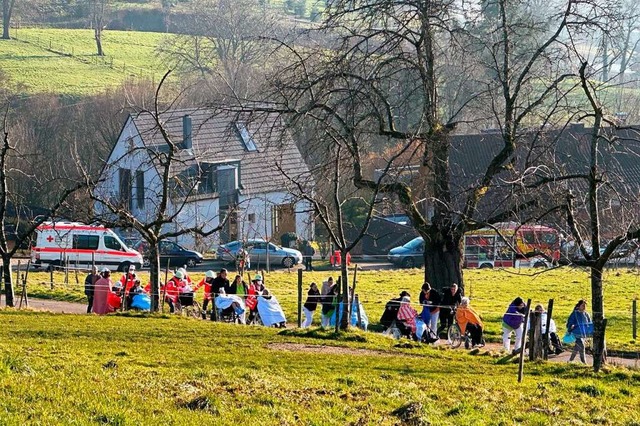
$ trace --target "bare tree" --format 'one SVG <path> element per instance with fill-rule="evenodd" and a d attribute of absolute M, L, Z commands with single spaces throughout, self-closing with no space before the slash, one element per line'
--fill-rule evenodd
<path fill-rule="evenodd" d="M 5 284 L 6 303 L 8 307 L 14 305 L 14 292 L 11 262 L 18 250 L 30 245 L 31 240 L 38 226 L 55 216 L 65 205 L 70 196 L 87 185 L 83 182 L 77 182 L 65 177 L 67 169 L 64 165 L 59 165 L 55 168 L 40 167 L 36 173 L 28 173 L 29 167 L 25 167 L 36 158 L 46 156 L 46 153 L 27 153 L 28 147 L 21 151 L 16 144 L 11 141 L 8 114 L 10 109 L 6 108 L 2 124 L 2 145 L 0 149 L 0 256 L 2 260 L 2 278 Z M 43 190 L 49 193 L 47 199 L 50 203 L 44 203 L 37 207 L 30 207 L 25 201 L 32 193 Z M 28 180 L 30 184 L 29 189 L 19 190 L 17 184 L 20 180 Z M 13 246 L 9 242 L 9 225 L 13 225 Z"/>
<path fill-rule="evenodd" d="M 3 34 L 2 39 L 10 39 L 10 35 L 9 32 L 11 23 L 11 19 L 15 2 L 15 0 L 3 0 L 2 7 L 3 5 Z"/>
<path fill-rule="evenodd" d="M 102 43 L 102 37 L 103 31 L 106 27 L 106 20 L 110 4 L 110 0 L 87 0 L 88 2 L 91 23 L 94 33 L 94 39 L 96 43 L 97 56 L 105 56 L 105 55 Z"/>
<path fill-rule="evenodd" d="M 167 115 L 160 105 L 161 89 L 170 72 L 167 72 L 156 89 L 153 110 L 143 109 L 137 115 L 150 120 L 150 128 L 140 131 L 160 135 L 161 145 L 139 146 L 131 145 L 128 150 L 103 169 L 103 179 L 118 180 L 113 176 L 132 158 L 142 158 L 139 173 L 150 172 L 158 177 L 141 185 L 145 192 L 144 199 L 153 205 L 144 216 L 136 215 L 131 208 L 132 199 L 130 194 L 120 198 L 114 197 L 112 192 L 102 186 L 92 186 L 91 197 L 97 204 L 98 218 L 101 222 L 113 227 L 131 228 L 138 232 L 148 245 L 148 257 L 150 264 L 150 278 L 152 294 L 152 310 L 158 310 L 160 291 L 160 272 L 159 245 L 164 240 L 189 234 L 206 237 L 218 232 L 224 227 L 226 219 L 210 212 L 193 213 L 191 204 L 201 182 L 203 170 L 197 168 L 193 174 L 188 172 L 186 165 L 194 161 L 193 153 L 185 149 L 183 142 L 175 139 L 167 129 Z M 120 191 L 127 188 L 135 177 L 129 170 L 129 175 L 124 181 L 120 174 Z M 206 217 L 202 222 L 184 220 L 184 216 L 192 217 L 193 215 Z M 88 182 L 92 179 L 85 171 L 85 178 Z"/>
<path fill-rule="evenodd" d="M 263 78 L 260 77 L 270 56 L 270 51 L 267 39 L 275 37 L 280 31 L 279 18 L 267 7 L 258 0 L 197 0 L 190 3 L 195 21 L 183 34 L 171 36 L 160 50 L 177 71 L 189 75 L 195 75 L 215 92 L 246 99 L 248 94 L 254 92 Z"/>

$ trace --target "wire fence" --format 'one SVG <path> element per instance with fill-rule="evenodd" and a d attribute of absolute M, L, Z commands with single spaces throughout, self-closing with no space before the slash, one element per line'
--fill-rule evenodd
<path fill-rule="evenodd" d="M 40 48 L 50 52 L 64 57 L 68 57 L 85 64 L 90 65 L 108 68 L 115 71 L 119 71 L 126 75 L 155 81 L 157 75 L 156 71 L 129 64 L 124 61 L 115 59 L 111 56 L 101 56 L 97 55 L 97 51 L 82 50 L 72 46 L 66 45 L 50 37 L 33 36 L 25 33 L 16 31 L 11 38 Z"/>

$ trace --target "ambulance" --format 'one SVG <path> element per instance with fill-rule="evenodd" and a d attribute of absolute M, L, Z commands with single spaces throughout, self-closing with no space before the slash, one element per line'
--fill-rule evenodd
<path fill-rule="evenodd" d="M 133 264 L 138 270 L 143 264 L 142 254 L 126 246 L 118 236 L 110 229 L 103 226 L 91 225 L 75 222 L 45 222 L 36 229 L 37 234 L 36 243 L 32 248 L 31 255 L 32 263 L 37 267 L 44 267 L 48 269 L 65 265 L 83 267 L 88 267 L 94 262 L 98 267 L 106 266 L 119 271 L 125 271 Z"/>

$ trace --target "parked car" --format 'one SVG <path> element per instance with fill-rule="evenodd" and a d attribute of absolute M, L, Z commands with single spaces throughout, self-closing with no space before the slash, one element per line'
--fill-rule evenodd
<path fill-rule="evenodd" d="M 160 263 L 161 267 L 165 267 L 169 261 L 169 266 L 176 266 L 180 267 L 185 265 L 190 268 L 202 263 L 204 258 L 202 254 L 196 251 L 186 249 L 181 246 L 180 245 L 170 241 L 162 241 L 159 243 L 160 259 Z M 148 255 L 148 243 L 144 240 L 139 242 L 135 249 L 142 253 L 143 253 L 143 263 L 144 267 L 148 267 L 150 263 Z"/>
<path fill-rule="evenodd" d="M 217 255 L 219 259 L 229 262 L 235 262 L 238 252 L 243 247 L 249 253 L 251 265 L 266 264 L 267 258 L 267 251 L 268 249 L 269 265 L 281 265 L 284 267 L 291 267 L 302 262 L 302 256 L 301 252 L 295 249 L 287 248 L 259 239 L 252 239 L 245 241 L 234 241 L 220 246 L 217 250 Z"/>
<path fill-rule="evenodd" d="M 424 262 L 424 241 L 422 237 L 418 237 L 401 246 L 393 248 L 389 252 L 387 257 L 390 262 L 403 267 L 410 268 L 422 266 Z"/>

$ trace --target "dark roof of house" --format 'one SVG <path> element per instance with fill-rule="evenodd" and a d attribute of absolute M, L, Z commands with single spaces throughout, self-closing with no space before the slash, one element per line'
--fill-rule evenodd
<path fill-rule="evenodd" d="M 200 163 L 220 163 L 240 161 L 240 188 L 244 194 L 253 194 L 286 191 L 289 181 L 278 168 L 279 166 L 289 176 L 295 178 L 308 178 L 309 170 L 299 151 L 280 118 L 274 114 L 262 114 L 258 116 L 243 115 L 234 112 L 192 108 L 171 110 L 160 114 L 160 119 L 172 142 L 178 144 L 183 144 L 183 116 L 191 116 L 192 149 L 182 149 L 172 167 L 172 175 L 183 173 L 189 174 L 189 170 L 197 169 Z M 140 113 L 132 119 L 146 147 L 164 150 L 167 144 L 150 113 Z M 236 123 L 243 123 L 255 143 L 256 151 L 247 149 Z"/>
<path fill-rule="evenodd" d="M 590 165 L 590 149 L 592 128 L 587 128 L 582 125 L 573 124 L 563 130 L 555 130 L 544 133 L 533 132 L 523 135 L 516 154 L 518 168 L 545 166 L 554 171 L 574 174 L 579 173 L 588 174 Z M 640 188 L 640 131 L 627 129 L 619 130 L 604 128 L 602 134 L 609 138 L 615 137 L 614 142 L 610 143 L 601 139 L 599 149 L 599 168 L 611 178 L 621 179 L 628 184 L 636 188 Z M 450 159 L 452 167 L 458 175 L 459 184 L 466 181 L 465 176 L 477 181 L 490 162 L 503 146 L 503 141 L 500 133 L 487 133 L 485 134 L 463 135 L 453 137 L 451 155 Z"/>

